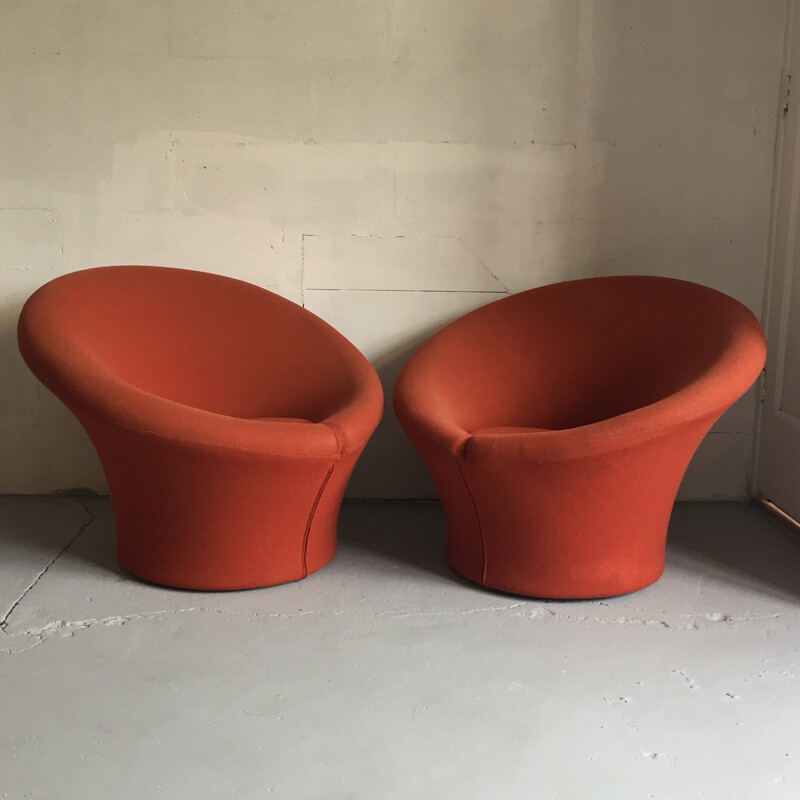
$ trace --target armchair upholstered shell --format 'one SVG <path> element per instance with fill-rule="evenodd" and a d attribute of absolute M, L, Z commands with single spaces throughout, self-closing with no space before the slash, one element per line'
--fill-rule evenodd
<path fill-rule="evenodd" d="M 428 465 L 439 491 L 445 513 L 448 559 L 459 573 L 485 586 L 523 595 L 557 598 L 590 598 L 628 593 L 656 581 L 663 571 L 667 527 L 677 490 L 692 455 L 715 420 L 752 385 L 765 361 L 765 340 L 757 320 L 743 305 L 718 291 L 688 282 L 664 278 L 628 276 L 579 280 L 533 289 L 492 303 L 464 316 L 435 335 L 412 356 L 395 384 L 394 403 L 399 420 Z"/>
<path fill-rule="evenodd" d="M 310 312 L 268 291 L 232 278 L 187 270 L 122 265 L 69 273 L 43 286 L 26 302 L 17 329 L 21 353 L 36 376 L 71 409 L 89 434 L 102 462 L 113 502 L 120 563 L 132 573 L 155 583 L 197 589 L 240 589 L 298 580 L 328 563 L 335 553 L 337 517 L 344 489 L 356 461 L 382 414 L 382 391 L 375 370 L 347 340 Z"/>

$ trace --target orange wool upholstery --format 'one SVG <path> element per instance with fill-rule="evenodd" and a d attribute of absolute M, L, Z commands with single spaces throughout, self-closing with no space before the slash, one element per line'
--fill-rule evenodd
<path fill-rule="evenodd" d="M 352 344 L 315 315 L 273 293 L 238 280 L 195 271 L 157 267 L 123 266 L 82 270 L 50 281 L 29 299 L 21 314 L 18 332 L 20 351 L 33 373 L 71 409 L 93 440 L 107 477 L 115 514 L 119 560 L 130 572 L 155 583 L 194 589 L 238 589 L 270 585 L 301 579 L 328 563 L 335 554 L 338 511 L 349 476 L 383 409 L 382 389 L 375 370 Z"/>
<path fill-rule="evenodd" d="M 743 305 L 720 292 L 688 282 L 664 278 L 630 276 L 586 279 L 541 287 L 490 303 L 445 327 L 412 355 L 395 385 L 394 404 L 399 420 L 426 462 L 436 482 L 445 512 L 448 561 L 462 575 L 485 586 L 523 595 L 554 598 L 593 598 L 627 593 L 655 582 L 663 572 L 667 526 L 678 487 L 693 453 L 715 420 L 752 385 L 765 361 L 766 345 L 759 322 Z"/>

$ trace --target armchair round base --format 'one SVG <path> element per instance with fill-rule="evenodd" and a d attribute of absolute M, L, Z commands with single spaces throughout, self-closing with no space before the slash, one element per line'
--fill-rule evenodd
<path fill-rule="evenodd" d="M 633 592 L 655 583 L 664 571 L 667 530 L 675 495 L 689 460 L 710 423 L 704 422 L 668 437 L 598 456 L 562 461 L 531 463 L 484 452 L 482 458 L 456 465 L 471 500 L 464 506 L 453 503 L 449 493 L 442 494 L 447 522 L 448 559 L 456 571 L 483 586 L 515 594 L 552 599 L 586 599 L 608 597 Z"/>
<path fill-rule="evenodd" d="M 82 419 L 100 455 L 109 485 L 115 520 L 118 561 L 127 571 L 152 583 L 193 590 L 236 590 L 258 588 L 300 580 L 321 569 L 333 559 L 337 548 L 337 521 L 344 490 L 358 456 L 357 452 L 335 460 L 327 458 L 276 459 L 248 451 L 224 450 L 171 440 Z"/>

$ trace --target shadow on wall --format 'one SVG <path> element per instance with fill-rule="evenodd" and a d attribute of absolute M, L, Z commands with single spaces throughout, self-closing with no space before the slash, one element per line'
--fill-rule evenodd
<path fill-rule="evenodd" d="M 105 493 L 107 489 L 99 460 L 85 432 L 72 414 L 30 372 L 19 353 L 16 334 L 17 320 L 25 299 L 32 289 L 23 296 L 7 298 L 0 309 L 0 438 L 5 457 L 0 458 L 0 486 L 6 494 L 24 494 L 39 490 L 41 486 L 58 486 L 56 493 Z M 70 475 L 69 483 L 64 484 L 63 475 Z"/>
<path fill-rule="evenodd" d="M 375 319 L 376 330 L 394 342 L 389 353 L 373 347 L 368 330 L 360 331 L 341 314 L 335 322 L 370 357 L 380 373 L 386 398 L 385 415 L 353 474 L 347 496 L 357 498 L 436 498 L 436 489 L 423 462 L 402 431 L 392 408 L 391 397 L 397 374 L 419 345 L 453 319 L 510 293 L 567 277 L 549 268 L 542 257 L 532 256 L 537 219 L 569 219 L 593 203 L 595 177 L 577 168 L 578 141 L 585 135 L 588 106 L 585 96 L 586 49 L 581 46 L 586 34 L 586 15 L 578 3 L 565 4 L 547 17 L 536 3 L 518 7 L 500 26 L 497 8 L 480 3 L 448 30 L 440 59 L 452 62 L 444 66 L 428 65 L 429 79 L 437 69 L 459 68 L 472 79 L 454 82 L 442 81 L 432 93 L 437 93 L 419 140 L 399 144 L 393 202 L 396 219 L 414 237 L 427 241 L 431 250 L 450 238 L 463 246 L 462 263 L 437 285 L 430 273 L 437 271 L 435 256 L 430 258 L 430 270 L 409 280 L 409 270 L 397 269 L 382 288 L 407 312 Z M 421 127 L 411 116 L 416 108 L 404 106 L 398 129 L 413 131 Z M 546 44 L 523 54 L 520 48 L 525 39 Z M 410 42 L 405 58 L 411 58 L 420 40 Z M 517 63 L 504 51 L 510 37 Z M 381 291 L 369 290 L 378 303 Z"/>
<path fill-rule="evenodd" d="M 464 144 L 454 128 L 439 142 L 404 146 L 399 162 L 393 207 L 418 236 L 455 236 L 510 293 L 568 279 L 618 274 L 653 274 L 687 279 L 721 289 L 760 313 L 764 280 L 784 3 L 764 0 L 757 8 L 711 4 L 560 3 L 548 21 L 536 16 L 537 23 L 550 25 L 546 44 L 522 64 L 493 62 L 495 80 L 443 95 L 439 129 L 447 130 L 448 121 L 470 117 L 471 142 Z M 433 497 L 433 488 L 420 459 L 411 451 L 388 404 L 386 415 L 352 479 L 350 497 Z M 690 474 L 687 496 L 742 497 L 750 451 L 754 402 L 752 392 L 718 424 L 703 465 L 726 463 L 724 477 Z M 399 369 L 418 343 L 416 336 L 385 365 L 377 358 L 388 398 Z M 482 31 L 492 32 L 492 19 L 472 15 L 473 28 L 463 34 L 464 63 Z M 432 308 L 429 332 L 444 325 L 444 315 Z M 345 327 L 343 331 L 365 350 L 370 343 Z M 476 292 L 483 303 L 498 298 L 487 292 Z"/>
<path fill-rule="evenodd" d="M 437 491 L 423 462 L 404 434 L 393 412 L 391 397 L 397 374 L 418 346 L 451 320 L 504 294 L 561 278 L 542 268 L 542 258 L 529 259 L 536 217 L 570 217 L 564 198 L 585 197 L 588 184 L 578 170 L 571 169 L 539 186 L 537 173 L 561 167 L 573 160 L 587 111 L 582 88 L 581 31 L 583 16 L 578 4 L 569 3 L 559 12 L 560 20 L 549 39 L 557 44 L 535 58 L 550 62 L 546 70 L 529 56 L 518 66 L 504 61 L 502 43 L 491 39 L 498 34 L 497 10 L 479 3 L 446 32 L 441 57 L 452 64 L 430 64 L 417 76 L 418 90 L 432 94 L 426 107 L 431 117 L 422 125 L 414 116 L 416 106 L 398 103 L 398 133 L 407 132 L 411 141 L 397 145 L 392 223 L 428 245 L 428 270 L 392 262 L 392 239 L 374 239 L 379 282 L 373 274 L 353 292 L 348 313 L 317 307 L 312 291 L 306 306 L 324 316 L 366 353 L 380 373 L 385 395 L 385 415 L 355 469 L 346 494 L 352 498 L 435 498 Z M 414 75 L 413 57 L 426 42 L 419 33 L 400 44 L 399 71 Z M 463 245 L 461 262 L 453 265 L 448 276 L 432 252 L 452 239 Z M 359 324 L 361 301 L 357 294 L 380 306 L 390 298 L 385 314 L 376 314 L 369 325 Z M 443 74 L 458 64 L 474 80 L 427 84 L 438 69 Z M 517 22 L 524 25 L 541 19 L 532 4 Z M 438 20 L 434 19 L 428 34 L 433 38 Z M 374 338 L 391 341 L 390 345 L 375 344 Z M 539 31 L 526 31 L 535 41 Z"/>
<path fill-rule="evenodd" d="M 287 256 L 284 278 L 305 268 L 307 307 L 340 329 L 378 365 L 387 397 L 387 414 L 353 475 L 348 495 L 355 497 L 431 497 L 435 492 L 426 470 L 394 419 L 390 399 L 397 372 L 419 342 L 453 318 L 501 295 L 565 279 L 617 273 L 664 274 L 710 284 L 760 309 L 785 0 L 709 0 L 705 3 L 561 2 L 518 0 L 428 3 L 412 0 L 373 10 L 358 7 L 335 37 L 325 28 L 319 44 L 337 57 L 298 59 L 299 37 L 283 37 L 289 53 L 282 72 L 268 56 L 281 27 L 258 33 L 266 18 L 252 10 L 230 17 L 203 0 L 204 8 L 171 22 L 170 80 L 149 86 L 149 75 L 163 74 L 163 61 L 139 52 L 140 73 L 114 51 L 112 98 L 126 100 L 119 114 L 108 114 L 101 82 L 71 74 L 72 61 L 58 60 L 65 84 L 80 92 L 74 114 L 90 105 L 106 141 L 141 135 L 132 122 L 160 132 L 156 149 L 130 149 L 97 197 L 95 179 L 87 183 L 81 235 L 65 247 L 57 214 L 29 208 L 0 213 L 0 239 L 12 242 L 8 254 L 36 270 L 38 284 L 59 264 L 93 264 L 105 246 L 117 255 L 140 235 L 153 255 L 183 236 L 226 247 L 226 235 L 270 286 L 265 247 L 252 246 L 265 227 L 295 243 L 320 234 L 316 252 Z M 67 412 L 37 384 L 17 356 L 13 330 L 22 295 L 9 298 L 3 273 L 4 306 L 0 315 L 0 435 L 9 457 L 0 462 L 0 487 L 7 492 L 41 491 L 44 486 L 104 488 L 99 465 L 84 434 Z M 74 167 L 55 143 L 59 169 L 36 179 L 37 207 L 78 194 Z M 374 268 L 347 273 L 355 251 L 333 252 L 356 232 L 374 249 Z M 362 43 L 383 43 L 353 66 L 360 24 L 385 16 L 385 38 L 365 34 Z M 316 4 L 300 2 L 287 17 L 293 30 L 321 30 Z M 162 204 L 168 168 L 178 169 L 180 194 L 169 209 Z M 96 158 L 98 142 L 84 130 L 82 117 L 69 135 Z M 29 155 L 2 178 L 28 176 Z M 118 218 L 105 213 L 102 236 L 97 220 L 117 202 L 128 211 Z M 297 100 L 309 86 L 320 87 L 312 107 Z M 29 60 L 29 79 L 41 81 L 35 59 Z M 198 253 L 175 244 L 170 256 Z M 315 259 L 320 268 L 314 281 L 308 270 Z M 216 13 L 220 26 L 202 24 Z"/>
<path fill-rule="evenodd" d="M 347 491 L 347 497 L 366 498 L 432 498 L 436 496 L 436 490 L 421 459 L 405 437 L 392 409 L 391 388 L 405 360 L 401 358 L 378 371 L 385 390 L 385 405 L 384 416 L 356 466 Z"/>
<path fill-rule="evenodd" d="M 377 367 L 384 389 L 384 416 L 365 449 L 354 470 L 347 492 L 349 497 L 364 498 L 384 498 L 429 499 L 437 497 L 435 486 L 421 458 L 405 435 L 394 413 L 392 402 L 392 391 L 399 372 L 410 356 L 423 341 L 439 329 L 432 326 L 427 335 L 421 338 L 417 337 L 405 348 L 397 354 L 390 357 Z"/>
<path fill-rule="evenodd" d="M 13 296 L 4 299 L 0 311 L 0 411 L 0 448 L 4 452 L 0 462 L 0 485 L 5 492 L 25 491 L 27 482 L 35 479 L 35 475 L 43 466 L 43 461 L 33 434 L 39 434 L 43 424 L 43 411 L 39 398 L 44 391 L 27 368 L 18 352 L 16 340 L 16 323 L 24 298 Z"/>

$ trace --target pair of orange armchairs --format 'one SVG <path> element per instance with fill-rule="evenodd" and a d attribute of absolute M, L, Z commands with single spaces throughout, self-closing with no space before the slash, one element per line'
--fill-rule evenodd
<path fill-rule="evenodd" d="M 414 353 L 395 384 L 394 405 L 401 424 L 425 460 L 437 484 L 446 518 L 448 560 L 457 571 L 483 586 L 535 597 L 590 598 L 623 594 L 654 583 L 663 571 L 667 525 L 679 483 L 694 451 L 712 424 L 754 381 L 765 362 L 765 337 L 755 317 L 737 301 L 709 288 L 674 279 L 630 276 L 586 279 L 537 288 L 489 304 L 447 326 Z M 70 408 L 89 434 L 103 465 L 114 507 L 119 561 L 129 572 L 154 583 L 194 589 L 241 589 L 296 581 L 325 566 L 335 555 L 337 517 L 349 475 L 383 412 L 383 394 L 376 371 L 350 342 L 310 312 L 266 290 L 228 277 L 172 268 L 125 266 L 90 269 L 61 276 L 39 289 L 24 306 L 18 329 L 20 352 L 35 375 Z"/>

